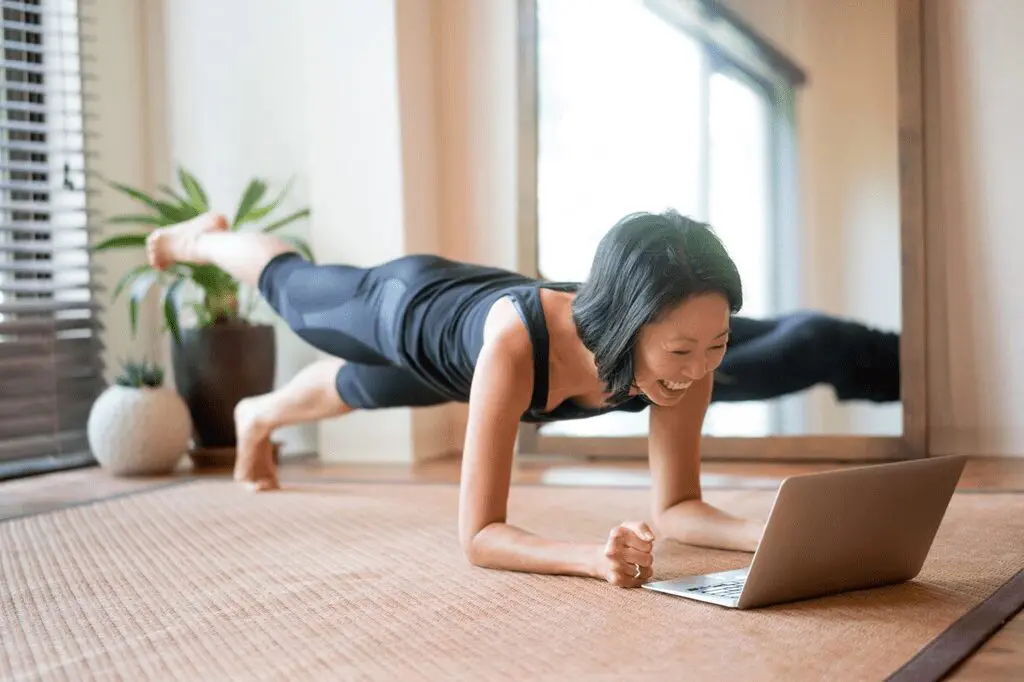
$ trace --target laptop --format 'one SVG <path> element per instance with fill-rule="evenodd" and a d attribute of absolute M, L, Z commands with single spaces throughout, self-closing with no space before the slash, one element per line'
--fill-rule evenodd
<path fill-rule="evenodd" d="M 790 477 L 784 480 L 777 493 L 760 544 L 747 568 L 646 583 L 644 589 L 739 609 L 747 609 L 825 596 L 837 593 L 892 585 L 914 579 L 922 568 L 965 465 L 966 456 L 948 456 L 857 467 Z"/>

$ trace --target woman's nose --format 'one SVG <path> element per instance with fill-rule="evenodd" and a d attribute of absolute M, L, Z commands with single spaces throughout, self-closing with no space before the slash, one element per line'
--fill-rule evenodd
<path fill-rule="evenodd" d="M 684 369 L 687 379 L 693 381 L 698 381 L 706 375 L 708 370 L 708 366 L 706 357 L 694 357 Z"/>

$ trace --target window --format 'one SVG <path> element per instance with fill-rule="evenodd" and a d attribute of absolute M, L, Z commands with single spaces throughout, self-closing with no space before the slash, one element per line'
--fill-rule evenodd
<path fill-rule="evenodd" d="M 746 289 L 743 315 L 759 317 L 775 311 L 774 233 L 778 211 L 776 127 L 782 123 L 774 88 L 733 59 L 704 32 L 688 30 L 640 0 L 589 0 L 586 5 L 568 0 L 536 0 L 538 149 L 537 164 L 537 239 L 539 276 L 550 280 L 577 281 L 585 279 L 600 237 L 621 217 L 636 210 L 660 211 L 670 207 L 712 225 L 737 263 Z M 713 404 L 705 421 L 705 434 L 737 436 L 760 435 L 771 432 L 777 407 L 767 403 Z M 583 421 L 545 425 L 540 432 L 549 435 L 630 436 L 646 434 L 647 415 L 615 413 Z"/>
<path fill-rule="evenodd" d="M 89 258 L 84 126 L 78 7 L 77 0 L 6 0 L 2 3 L 3 57 L 0 75 L 0 353 L 0 478 L 92 462 L 85 431 L 89 408 L 103 386 L 94 276 Z"/>

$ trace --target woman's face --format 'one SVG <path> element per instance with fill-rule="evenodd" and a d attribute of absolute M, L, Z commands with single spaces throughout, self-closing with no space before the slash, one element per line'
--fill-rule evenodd
<path fill-rule="evenodd" d="M 635 351 L 634 364 L 637 389 L 644 394 L 656 405 L 667 407 L 674 405 L 682 399 L 690 385 L 718 367 L 725 353 L 729 329 L 730 311 L 727 299 L 719 294 L 705 294 L 688 299 L 665 315 L 658 321 L 647 325 L 640 330 Z"/>

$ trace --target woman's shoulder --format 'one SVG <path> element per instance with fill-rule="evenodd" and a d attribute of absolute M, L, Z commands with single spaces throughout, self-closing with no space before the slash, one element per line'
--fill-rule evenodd
<path fill-rule="evenodd" d="M 479 401 L 481 405 L 491 405 L 483 411 L 489 414 L 518 414 L 527 409 L 532 401 L 534 382 L 534 362 L 532 341 L 526 329 L 515 321 L 515 311 L 511 309 L 511 304 L 497 303 L 489 316 L 483 344 L 476 361 L 473 378 L 474 387 L 470 396 L 470 402 Z M 507 304 L 510 310 L 504 309 Z"/>
<path fill-rule="evenodd" d="M 503 353 L 516 357 L 524 356 L 529 357 L 532 352 L 532 340 L 529 330 L 524 323 L 512 300 L 508 297 L 503 296 L 494 302 L 485 320 L 483 338 L 483 344 L 485 348 L 496 349 Z"/>

